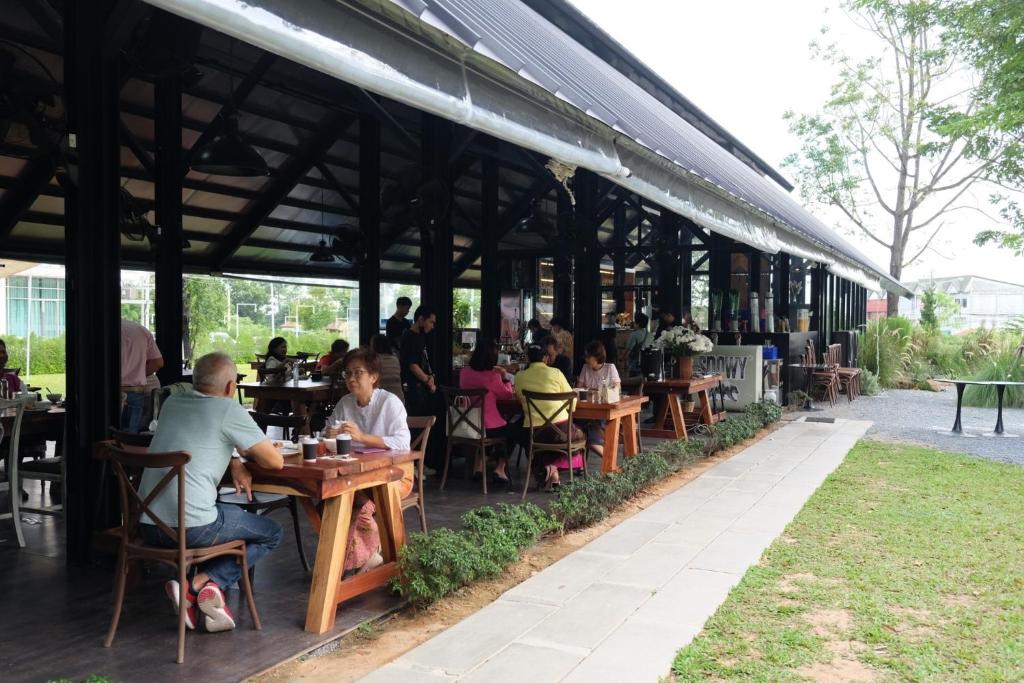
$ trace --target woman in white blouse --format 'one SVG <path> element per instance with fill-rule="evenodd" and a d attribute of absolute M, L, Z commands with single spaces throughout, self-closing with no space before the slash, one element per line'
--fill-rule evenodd
<path fill-rule="evenodd" d="M 398 397 L 377 387 L 381 374 L 381 364 L 379 356 L 372 349 L 361 347 L 347 353 L 342 364 L 342 375 L 349 393 L 340 399 L 329 419 L 325 436 L 334 437 L 340 433 L 351 434 L 354 448 L 377 448 L 401 451 L 410 449 L 410 439 L 406 409 Z"/>
<path fill-rule="evenodd" d="M 621 388 L 621 382 L 617 367 L 612 363 L 607 362 L 606 350 L 604 344 L 598 340 L 589 342 L 585 348 L 584 364 L 579 377 L 577 387 L 592 390 L 599 390 L 603 382 L 610 389 Z M 589 448 L 603 457 L 604 433 L 606 422 L 598 420 L 587 420 L 585 424 Z"/>

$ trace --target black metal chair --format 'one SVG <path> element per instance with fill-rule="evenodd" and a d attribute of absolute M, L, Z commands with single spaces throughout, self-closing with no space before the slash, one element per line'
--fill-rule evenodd
<path fill-rule="evenodd" d="M 298 554 L 301 563 L 306 573 L 311 570 L 303 545 L 296 498 L 285 494 L 252 491 L 253 500 L 250 501 L 245 493 L 236 493 L 233 488 L 225 486 L 220 489 L 218 501 L 227 504 L 237 505 L 247 512 L 264 515 L 279 509 L 287 509 L 291 515 Z M 302 416 L 284 416 L 273 414 L 249 413 L 257 425 L 266 433 L 268 428 L 274 426 L 297 433 L 306 423 L 306 418 Z"/>

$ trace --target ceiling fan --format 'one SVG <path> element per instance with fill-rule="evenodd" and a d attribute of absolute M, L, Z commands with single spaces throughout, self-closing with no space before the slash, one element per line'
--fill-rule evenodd
<path fill-rule="evenodd" d="M 322 237 L 318 244 L 310 255 L 309 261 L 315 263 L 331 263 L 339 261 L 353 267 L 357 267 L 366 261 L 366 242 L 362 232 L 357 226 L 343 224 L 336 227 L 329 241 L 326 235 Z"/>

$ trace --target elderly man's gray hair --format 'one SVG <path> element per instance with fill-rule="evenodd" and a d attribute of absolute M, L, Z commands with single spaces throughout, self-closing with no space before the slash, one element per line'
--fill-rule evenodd
<path fill-rule="evenodd" d="M 193 369 L 193 385 L 198 388 L 221 390 L 228 382 L 237 379 L 237 369 L 231 357 L 223 352 L 213 352 L 200 357 L 196 362 Z"/>

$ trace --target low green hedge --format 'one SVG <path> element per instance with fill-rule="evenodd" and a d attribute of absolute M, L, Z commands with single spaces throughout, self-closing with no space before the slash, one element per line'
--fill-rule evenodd
<path fill-rule="evenodd" d="M 558 495 L 550 504 L 551 514 L 532 504 L 485 506 L 470 510 L 462 518 L 465 529 L 457 531 L 439 528 L 426 534 L 413 532 L 399 554 L 399 576 L 391 580 L 391 586 L 416 606 L 425 606 L 478 579 L 497 575 L 544 535 L 557 529 L 567 530 L 591 525 L 604 519 L 616 508 L 666 476 L 693 463 L 699 458 L 753 436 L 762 428 L 781 419 L 782 409 L 773 402 L 758 402 L 750 406 L 744 414 L 732 416 L 712 427 L 710 439 L 665 440 L 645 452 L 625 460 L 618 472 L 577 478 L 561 486 Z"/>
<path fill-rule="evenodd" d="M 478 579 L 496 575 L 519 557 L 521 551 L 535 544 L 540 537 L 560 527 L 553 517 L 534 504 L 509 505 L 500 504 L 495 507 L 485 506 L 468 511 L 462 519 L 465 528 L 461 530 L 439 528 L 427 533 L 412 533 L 399 553 L 399 575 L 391 580 L 391 586 L 416 606 L 424 606 Z"/>

